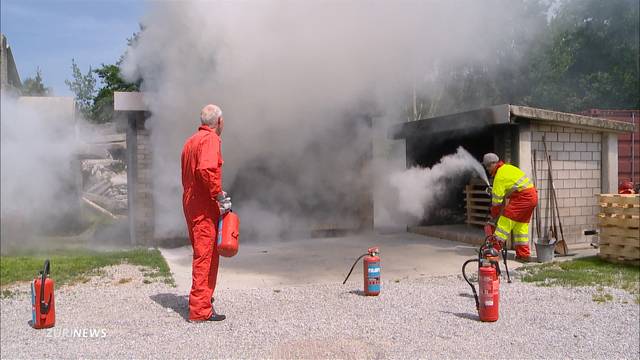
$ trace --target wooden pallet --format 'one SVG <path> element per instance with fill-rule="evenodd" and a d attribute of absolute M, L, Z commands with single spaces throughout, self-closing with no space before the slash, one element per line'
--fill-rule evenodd
<path fill-rule="evenodd" d="M 640 259 L 640 247 L 631 245 L 604 244 L 600 244 L 600 254 L 616 257 L 623 258 L 631 260 Z"/>
<path fill-rule="evenodd" d="M 617 262 L 630 263 L 640 261 L 640 195 L 631 195 L 603 194 L 599 196 L 601 213 L 598 216 L 598 220 L 600 239 L 600 257 L 608 261 Z"/>
<path fill-rule="evenodd" d="M 628 215 L 606 214 L 602 213 L 598 215 L 598 225 L 602 227 L 608 227 L 608 226 L 621 228 L 624 229 L 640 229 L 640 216 L 634 215 Z"/>
<path fill-rule="evenodd" d="M 624 207 L 626 205 L 635 205 L 640 206 L 640 195 L 636 194 L 600 194 L 599 199 L 600 203 L 610 204 L 612 205 Z"/>
<path fill-rule="evenodd" d="M 640 266 L 640 259 L 628 259 L 624 257 L 613 256 L 602 254 L 600 252 L 599 257 L 602 259 L 609 262 L 620 264 L 636 266 Z"/>
<path fill-rule="evenodd" d="M 484 226 L 489 218 L 491 202 L 491 197 L 485 192 L 486 184 L 472 182 L 466 186 L 463 192 L 465 195 L 466 224 Z"/>

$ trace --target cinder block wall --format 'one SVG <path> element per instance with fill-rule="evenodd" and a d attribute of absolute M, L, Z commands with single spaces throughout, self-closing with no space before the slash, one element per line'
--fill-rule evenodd
<path fill-rule="evenodd" d="M 548 152 L 552 159 L 553 179 L 556 191 L 565 238 L 568 244 L 587 243 L 591 241 L 590 236 L 584 236 L 584 230 L 596 229 L 597 217 L 599 211 L 596 194 L 601 193 L 602 143 L 602 135 L 598 132 L 570 128 L 532 124 L 531 135 L 532 144 L 531 149 L 536 151 L 537 162 L 536 167 L 537 186 L 539 193 L 539 205 L 543 226 L 547 223 L 545 216 L 547 205 L 546 199 L 549 189 L 549 177 L 547 167 L 547 162 L 543 161 L 544 157 L 543 135 L 546 142 Z"/>
<path fill-rule="evenodd" d="M 143 245 L 154 246 L 153 240 L 154 230 L 153 226 L 154 222 L 152 189 L 151 162 L 151 155 L 152 155 L 149 130 L 142 128 L 137 130 L 136 139 L 137 164 L 136 185 L 136 192 L 135 196 L 137 205 L 135 210 L 137 223 L 136 230 L 136 237 L 138 245 Z"/>
<path fill-rule="evenodd" d="M 141 111 L 133 111 L 128 114 L 128 124 L 126 140 L 127 144 L 127 171 L 130 235 L 132 245 L 145 246 L 155 246 L 154 239 L 154 221 L 152 189 L 153 185 L 151 170 L 152 155 L 149 130 L 145 128 L 145 113 Z"/>

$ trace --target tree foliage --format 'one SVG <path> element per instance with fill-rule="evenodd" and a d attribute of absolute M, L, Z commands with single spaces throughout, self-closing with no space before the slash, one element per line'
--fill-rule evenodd
<path fill-rule="evenodd" d="M 100 80 L 102 86 L 98 91 L 93 101 L 92 112 L 92 119 L 98 123 L 103 123 L 111 121 L 113 118 L 113 96 L 115 91 L 139 91 L 139 85 L 126 82 L 122 79 L 118 65 L 108 64 L 109 65 L 102 64 L 102 66 L 94 71 Z"/>
<path fill-rule="evenodd" d="M 102 64 L 100 68 L 94 69 L 89 68 L 87 74 L 82 74 L 74 60 L 72 60 L 72 69 L 73 81 L 66 80 L 65 82 L 70 89 L 75 95 L 81 112 L 86 119 L 95 123 L 103 123 L 112 122 L 114 113 L 113 108 L 114 101 L 113 96 L 115 91 L 139 91 L 140 83 L 127 83 L 121 76 L 119 66 L 124 58 L 123 54 L 115 64 Z M 140 32 L 135 32 L 132 37 L 127 39 L 129 46 L 136 43 Z"/>
<path fill-rule="evenodd" d="M 549 17 L 551 3 L 543 0 L 531 0 L 511 3 L 522 8 L 520 12 L 527 16 L 514 19 L 504 19 L 502 38 L 497 40 L 502 43 L 491 58 L 478 62 L 476 58 L 472 61 L 439 65 L 430 79 L 431 84 L 417 101 L 412 99 L 408 114 L 410 119 L 415 117 L 415 108 L 427 108 L 426 117 L 506 103 L 527 105 L 568 112 L 576 112 L 592 108 L 625 109 L 640 108 L 639 33 L 639 6 L 636 0 L 560 0 L 557 10 Z M 533 34 L 530 29 L 541 29 Z"/>
<path fill-rule="evenodd" d="M 126 51 L 118 60 L 115 64 L 102 64 L 102 66 L 94 71 L 100 81 L 101 86 L 96 95 L 93 102 L 92 113 L 92 119 L 98 123 L 112 122 L 113 118 L 114 92 L 119 91 L 127 92 L 130 91 L 139 91 L 140 82 L 132 83 L 127 82 L 122 78 L 119 67 L 124 59 Z M 127 39 L 127 43 L 129 47 L 135 45 L 141 32 L 145 29 L 140 24 L 140 30 Z"/>
<path fill-rule="evenodd" d="M 74 94 L 75 96 L 77 106 L 82 115 L 88 120 L 92 120 L 92 110 L 96 89 L 96 79 L 93 71 L 90 66 L 86 74 L 83 74 L 73 58 L 72 60 L 72 74 L 73 80 L 65 80 L 65 83 Z"/>
<path fill-rule="evenodd" d="M 37 68 L 35 77 L 31 78 L 32 77 L 26 78 L 22 84 L 21 92 L 23 96 L 47 96 L 51 94 L 51 88 L 44 86 L 41 70 Z"/>
<path fill-rule="evenodd" d="M 613 109 L 636 108 L 640 106 L 640 88 L 638 64 L 638 3 L 634 0 L 566 0 L 561 3 L 557 13 L 551 20 L 549 25 L 548 36 L 541 51 L 537 53 L 531 67 L 531 74 L 534 84 L 529 95 L 523 99 L 526 103 L 537 106 L 573 112 L 591 108 L 608 108 Z"/>

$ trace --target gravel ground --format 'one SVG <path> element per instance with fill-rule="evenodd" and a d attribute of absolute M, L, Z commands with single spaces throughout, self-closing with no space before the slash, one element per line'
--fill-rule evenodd
<path fill-rule="evenodd" d="M 106 269 L 106 275 L 83 284 L 60 288 L 56 293 L 56 327 L 50 330 L 33 330 L 26 324 L 30 317 L 30 304 L 28 292 L 1 301 L 1 358 L 343 358 L 607 358 L 640 359 L 639 340 L 640 307 L 626 291 L 605 289 L 615 300 L 601 304 L 591 301 L 595 288 L 566 289 L 557 287 L 538 287 L 516 281 L 502 286 L 500 320 L 496 323 L 479 323 L 467 283 L 455 276 L 385 283 L 380 297 L 366 297 L 357 292 L 360 278 L 350 280 L 349 285 L 333 284 L 282 288 L 238 289 L 218 289 L 216 296 L 216 310 L 229 316 L 226 321 L 219 323 L 187 323 L 187 297 L 164 283 L 144 284 L 142 275 L 135 266 L 122 265 Z"/>

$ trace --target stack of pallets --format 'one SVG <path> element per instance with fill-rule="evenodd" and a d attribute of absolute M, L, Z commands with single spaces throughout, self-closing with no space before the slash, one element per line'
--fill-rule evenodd
<path fill-rule="evenodd" d="M 485 190 L 487 185 L 483 182 L 474 178 L 465 188 L 464 192 L 465 196 L 466 222 L 467 224 L 484 226 L 489 218 L 491 201 L 491 197 Z"/>
<path fill-rule="evenodd" d="M 600 212 L 598 219 L 600 238 L 600 257 L 609 261 L 637 264 L 640 264 L 640 195 L 599 194 Z"/>

